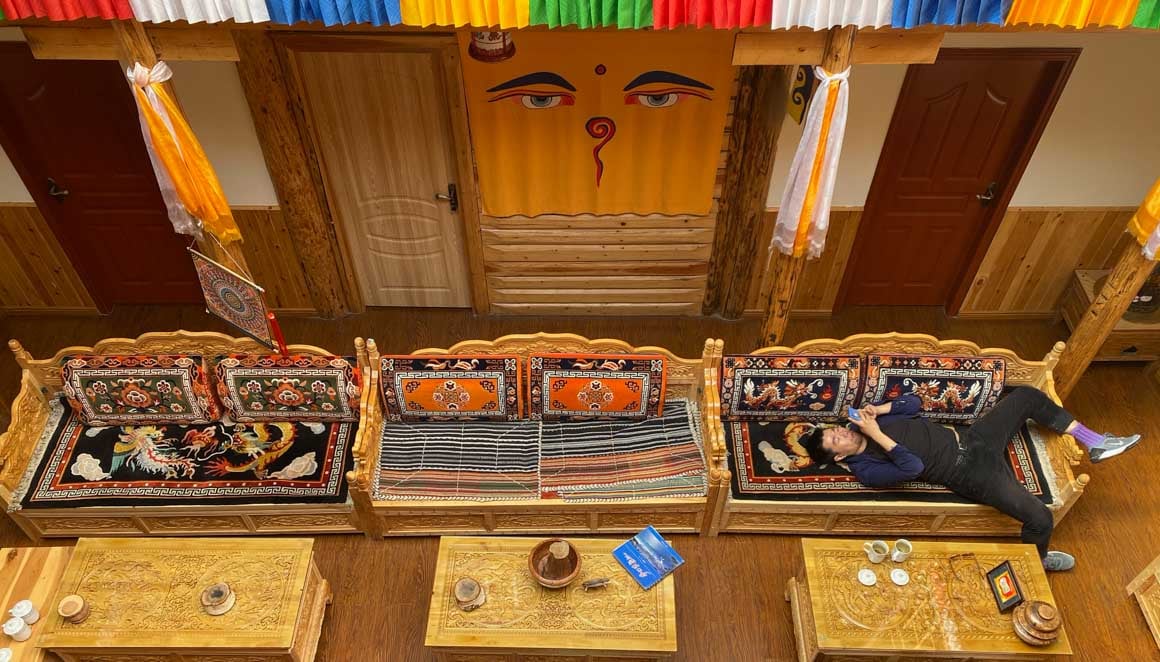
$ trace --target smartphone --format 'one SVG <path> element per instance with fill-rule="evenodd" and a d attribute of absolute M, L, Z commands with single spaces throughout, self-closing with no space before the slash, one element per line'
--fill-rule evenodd
<path fill-rule="evenodd" d="M 860 414 L 858 410 L 852 407 L 848 407 L 848 418 L 851 420 L 860 422 L 862 419 Z"/>

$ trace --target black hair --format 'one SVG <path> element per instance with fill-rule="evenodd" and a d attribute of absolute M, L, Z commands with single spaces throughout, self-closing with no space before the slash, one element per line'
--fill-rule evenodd
<path fill-rule="evenodd" d="M 834 462 L 835 455 L 824 448 L 823 443 L 824 428 L 820 426 L 815 426 L 809 433 L 801 437 L 800 441 L 804 446 L 813 462 L 820 467 Z"/>

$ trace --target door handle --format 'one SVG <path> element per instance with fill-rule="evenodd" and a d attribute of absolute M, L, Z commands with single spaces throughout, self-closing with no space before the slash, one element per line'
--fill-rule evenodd
<path fill-rule="evenodd" d="M 436 193 L 434 197 L 437 200 L 449 202 L 450 211 L 455 212 L 458 208 L 458 201 L 457 188 L 455 184 L 452 183 L 448 185 L 446 194 L 442 193 Z"/>
<path fill-rule="evenodd" d="M 48 186 L 47 193 L 51 196 L 59 201 L 62 201 L 69 196 L 70 192 L 69 190 L 60 188 L 57 183 L 53 178 L 47 178 L 47 182 Z"/>
<path fill-rule="evenodd" d="M 976 197 L 983 206 L 987 206 L 995 198 L 996 192 L 995 190 L 997 182 L 991 181 L 984 192 L 980 194 L 976 194 Z"/>

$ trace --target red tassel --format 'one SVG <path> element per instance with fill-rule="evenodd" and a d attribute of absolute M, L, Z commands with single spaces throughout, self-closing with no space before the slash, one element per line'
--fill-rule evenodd
<path fill-rule="evenodd" d="M 273 312 L 267 312 L 267 318 L 270 329 L 278 347 L 279 353 L 283 356 L 290 356 L 284 339 L 283 333 L 277 320 Z"/>

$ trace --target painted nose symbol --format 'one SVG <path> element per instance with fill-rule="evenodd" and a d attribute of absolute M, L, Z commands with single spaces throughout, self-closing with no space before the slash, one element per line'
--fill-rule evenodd
<path fill-rule="evenodd" d="M 591 117 L 586 123 L 585 128 L 590 136 L 599 140 L 593 149 L 593 156 L 596 166 L 596 184 L 599 188 L 603 174 L 604 164 L 600 157 L 600 151 L 614 137 L 616 130 L 615 122 L 610 118 L 602 116 Z"/>

